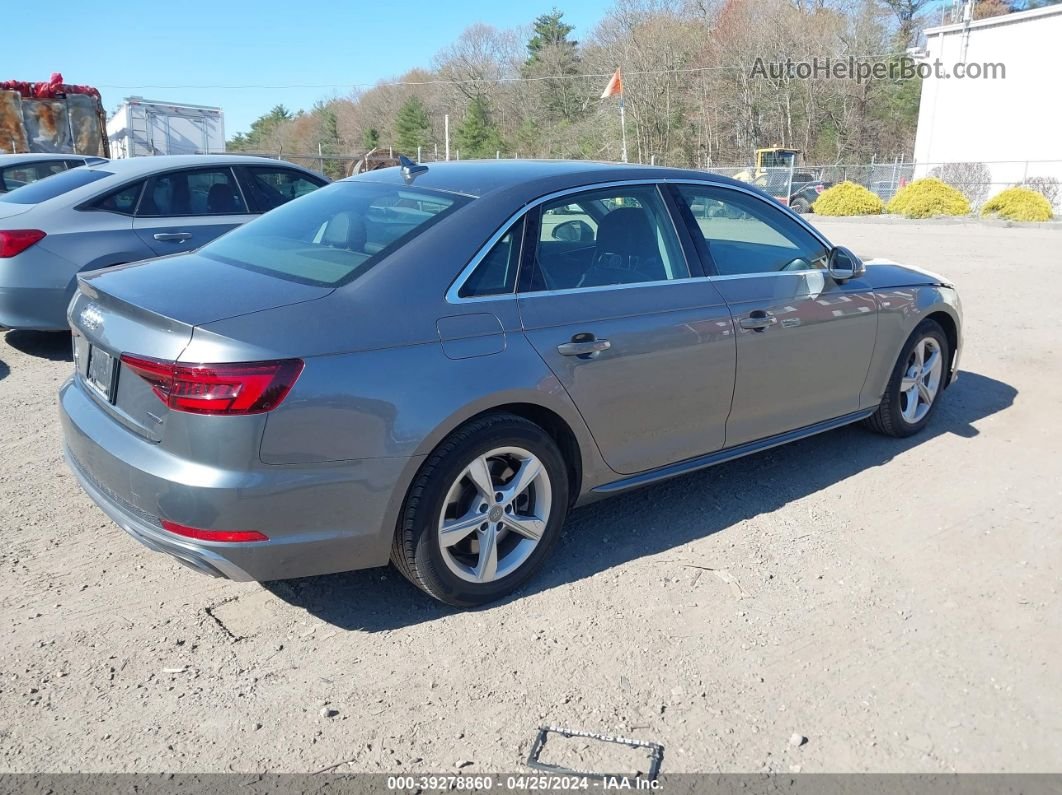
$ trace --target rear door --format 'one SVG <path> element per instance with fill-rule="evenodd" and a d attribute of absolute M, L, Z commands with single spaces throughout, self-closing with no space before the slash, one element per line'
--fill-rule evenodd
<path fill-rule="evenodd" d="M 139 203 L 133 225 L 136 233 L 155 254 L 164 255 L 197 249 L 227 231 L 244 223 L 253 217 L 232 169 L 226 166 L 176 170 L 156 175 L 149 180 Z"/>
<path fill-rule="evenodd" d="M 518 301 L 526 336 L 574 400 L 610 468 L 628 475 L 714 451 L 722 446 L 733 387 L 735 353 L 731 318 L 721 295 L 690 260 L 657 184 L 632 184 L 570 194 L 530 212 L 529 240 Z M 591 239 L 565 240 L 563 223 L 578 219 L 592 229 Z"/>
<path fill-rule="evenodd" d="M 767 199 L 728 187 L 705 185 L 679 185 L 675 190 L 688 226 L 708 266 L 716 272 L 712 279 L 733 312 L 737 341 L 737 373 L 731 412 L 727 423 L 726 442 L 728 447 L 808 426 L 856 411 L 876 340 L 877 304 L 869 284 L 861 278 L 837 283 L 826 271 L 827 246 L 810 231 Z"/>

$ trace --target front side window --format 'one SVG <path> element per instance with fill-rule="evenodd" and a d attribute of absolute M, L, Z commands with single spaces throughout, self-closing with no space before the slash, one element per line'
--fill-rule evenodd
<path fill-rule="evenodd" d="M 137 211 L 137 216 L 156 217 L 246 214 L 247 210 L 242 196 L 231 170 L 226 168 L 174 172 L 160 175 L 150 181 Z"/>
<path fill-rule="evenodd" d="M 312 180 L 305 174 L 288 169 L 267 167 L 247 167 L 244 172 L 243 183 L 250 201 L 258 212 L 265 212 L 271 210 L 296 198 L 309 194 L 326 183 Z"/>
<path fill-rule="evenodd" d="M 469 200 L 456 195 L 395 185 L 355 181 L 335 183 L 277 209 L 238 228 L 200 249 L 200 254 L 240 267 L 301 283 L 332 287 L 351 281 L 388 255 L 464 204 Z"/>
<path fill-rule="evenodd" d="M 735 190 L 705 186 L 680 185 L 677 192 L 692 218 L 691 234 L 702 237 L 718 275 L 742 275 L 822 269 L 826 267 L 827 251 L 821 242 L 781 210 L 768 202 Z"/>
<path fill-rule="evenodd" d="M 656 187 L 647 185 L 610 188 L 571 195 L 542 205 L 539 231 L 529 292 L 597 287 L 654 282 L 688 278 L 690 272 L 681 250 L 670 216 Z"/>

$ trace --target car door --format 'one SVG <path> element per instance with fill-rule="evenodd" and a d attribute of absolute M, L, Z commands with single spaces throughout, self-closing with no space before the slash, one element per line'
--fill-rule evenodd
<path fill-rule="evenodd" d="M 225 165 L 164 172 L 149 179 L 136 211 L 133 226 L 136 233 L 155 254 L 162 255 L 194 250 L 254 217 L 248 209 L 246 201 L 231 169 Z"/>
<path fill-rule="evenodd" d="M 736 329 L 737 367 L 734 395 L 726 432 L 727 447 L 779 434 L 857 411 L 876 339 L 877 305 L 871 287 L 863 278 L 837 282 L 826 271 L 828 248 L 819 237 L 768 199 L 736 188 L 685 183 L 674 188 L 683 215 L 717 287 L 731 309 Z"/>
<path fill-rule="evenodd" d="M 721 449 L 733 389 L 735 346 L 731 316 L 717 288 L 700 272 L 700 263 L 691 256 L 689 236 L 675 226 L 665 198 L 656 184 L 628 184 L 568 194 L 543 204 L 529 213 L 530 230 L 517 300 L 526 337 L 572 397 L 608 465 L 620 474 L 632 474 Z M 573 248 L 556 216 L 574 212 L 598 220 L 585 228 L 592 233 Z"/>

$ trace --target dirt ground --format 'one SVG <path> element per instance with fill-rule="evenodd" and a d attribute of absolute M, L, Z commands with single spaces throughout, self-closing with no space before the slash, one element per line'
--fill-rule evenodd
<path fill-rule="evenodd" d="M 925 435 L 901 442 L 851 427 L 582 509 L 573 514 L 548 569 L 514 599 L 476 612 L 457 612 L 435 605 L 392 570 L 376 570 L 269 585 L 237 584 L 203 577 L 143 548 L 114 526 L 79 489 L 60 458 L 55 393 L 70 370 L 68 337 L 11 332 L 0 338 L 0 771 L 519 771 L 541 723 L 633 736 L 665 745 L 664 771 L 1062 771 L 1062 456 L 1062 275 L 1062 230 L 962 224 L 820 221 L 825 233 L 863 255 L 885 255 L 945 273 L 958 283 L 966 307 L 966 343 L 961 374 Z"/>

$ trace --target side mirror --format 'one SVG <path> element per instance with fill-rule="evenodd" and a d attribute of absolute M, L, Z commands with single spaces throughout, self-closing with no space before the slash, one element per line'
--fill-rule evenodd
<path fill-rule="evenodd" d="M 580 242 L 593 240 L 594 236 L 594 231 L 587 223 L 581 220 L 571 220 L 562 223 L 553 228 L 551 235 L 552 239 L 557 240 L 571 242 Z"/>
<path fill-rule="evenodd" d="M 827 268 L 831 277 L 837 281 L 844 281 L 864 275 L 866 269 L 864 264 L 855 254 L 845 247 L 837 246 L 830 251 Z"/>

